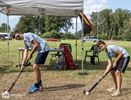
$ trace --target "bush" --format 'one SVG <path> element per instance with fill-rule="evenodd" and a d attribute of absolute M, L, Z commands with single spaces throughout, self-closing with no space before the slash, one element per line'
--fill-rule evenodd
<path fill-rule="evenodd" d="M 100 36 L 99 34 L 99 39 L 105 40 L 109 39 L 108 38 L 107 34 L 101 34 Z"/>
<path fill-rule="evenodd" d="M 46 38 L 61 38 L 61 33 L 56 31 L 50 31 L 52 32 L 47 32 L 41 35 L 41 37 Z"/>
<path fill-rule="evenodd" d="M 112 38 L 114 40 L 123 40 L 123 35 L 113 35 Z"/>
<path fill-rule="evenodd" d="M 65 34 L 63 34 L 62 39 L 76 39 L 76 35 L 75 34 L 67 33 Z"/>
<path fill-rule="evenodd" d="M 124 40 L 131 41 L 131 32 L 124 34 L 123 38 Z"/>

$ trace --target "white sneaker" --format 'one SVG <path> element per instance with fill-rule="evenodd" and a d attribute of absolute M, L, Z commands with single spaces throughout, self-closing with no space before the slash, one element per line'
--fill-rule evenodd
<path fill-rule="evenodd" d="M 114 97 L 115 96 L 120 96 L 121 94 L 121 92 L 116 92 L 111 95 L 112 96 Z"/>
<path fill-rule="evenodd" d="M 113 87 L 112 88 L 108 88 L 107 91 L 111 92 L 116 89 Z"/>

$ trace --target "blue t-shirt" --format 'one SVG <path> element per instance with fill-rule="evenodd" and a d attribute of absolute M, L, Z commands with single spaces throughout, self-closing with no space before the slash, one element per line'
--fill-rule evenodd
<path fill-rule="evenodd" d="M 32 33 L 24 33 L 23 38 L 24 36 L 24 41 L 25 49 L 32 49 L 33 45 L 31 42 L 33 41 L 31 40 L 35 40 L 40 43 L 40 45 L 37 51 L 39 52 L 37 53 L 42 52 L 49 51 L 49 47 L 46 41 L 38 36 Z"/>
<path fill-rule="evenodd" d="M 120 51 L 123 55 L 123 58 L 130 56 L 129 55 L 127 51 L 123 48 L 119 46 L 115 45 L 111 45 L 107 46 L 107 53 L 106 51 L 107 55 L 108 58 L 114 57 L 117 57 L 117 55 L 116 51 Z"/>

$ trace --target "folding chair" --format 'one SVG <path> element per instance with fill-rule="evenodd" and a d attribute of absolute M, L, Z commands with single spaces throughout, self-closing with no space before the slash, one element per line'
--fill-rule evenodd
<path fill-rule="evenodd" d="M 98 61 L 97 62 L 98 65 L 100 63 L 99 58 L 99 54 L 100 50 L 99 49 L 96 45 L 92 45 L 91 49 L 89 51 L 85 51 L 85 53 L 84 64 L 86 62 L 86 58 L 89 57 L 90 57 L 91 64 L 95 64 L 95 59 L 96 57 Z"/>

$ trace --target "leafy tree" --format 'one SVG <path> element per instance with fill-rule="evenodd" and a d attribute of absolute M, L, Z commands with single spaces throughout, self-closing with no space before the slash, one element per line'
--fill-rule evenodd
<path fill-rule="evenodd" d="M 0 32 L 7 32 L 7 24 L 6 23 L 2 23 L 0 27 Z M 10 26 L 8 24 L 8 30 L 10 33 Z"/>
<path fill-rule="evenodd" d="M 48 32 L 53 30 L 58 31 L 62 30 L 61 29 L 66 27 L 66 31 L 70 28 L 72 24 L 71 22 L 71 18 L 63 17 L 47 16 L 42 17 L 44 16 L 39 17 L 41 16 L 22 16 L 20 19 L 20 20 L 16 26 L 16 29 L 21 30 L 24 32 L 30 32 L 28 31 L 33 32 L 34 32 L 38 31 L 42 33 Z"/>
<path fill-rule="evenodd" d="M 46 16 L 45 30 L 47 32 L 53 30 L 60 31 L 62 29 L 66 31 L 67 32 L 72 25 L 71 20 L 71 18 L 66 17 L 62 17 L 50 16 Z M 65 27 L 66 27 L 66 28 L 65 29 Z"/>
<path fill-rule="evenodd" d="M 124 34 L 129 34 L 127 33 L 131 32 L 131 15 L 130 13 L 130 18 L 129 19 L 124 21 L 124 27 L 123 28 Z"/>
<path fill-rule="evenodd" d="M 130 31 L 131 27 L 131 20 L 130 22 L 131 18 L 131 12 L 128 10 L 124 10 L 120 8 L 119 8 L 114 11 L 116 12 L 112 12 L 112 10 L 110 9 L 105 9 L 99 12 L 93 12 L 91 15 L 91 21 L 94 27 L 97 32 L 97 34 L 101 35 L 102 34 L 107 34 L 108 39 L 118 35 L 120 35 L 121 38 L 124 35 L 122 34 L 127 34 L 128 31 L 128 34 L 131 30 Z"/>
<path fill-rule="evenodd" d="M 70 33 L 68 31 L 71 27 L 73 24 L 70 22 L 72 21 L 71 18 L 66 18 L 63 24 L 62 30 L 63 29 L 66 33 Z"/>
<path fill-rule="evenodd" d="M 44 17 L 36 16 L 22 16 L 16 26 L 16 29 L 20 30 L 24 32 L 39 32 L 37 31 L 42 32 L 46 32 L 44 30 L 46 29 L 42 28 L 45 26 L 45 22 L 44 24 L 45 18 Z"/>
<path fill-rule="evenodd" d="M 130 17 L 128 16 L 130 16 L 130 12 L 127 10 L 123 10 L 119 8 L 117 9 L 116 9 L 114 14 L 113 15 L 114 31 L 114 33 L 117 35 L 123 34 L 123 31 L 122 31 L 124 27 L 126 21 L 127 22 L 128 21 Z"/>

